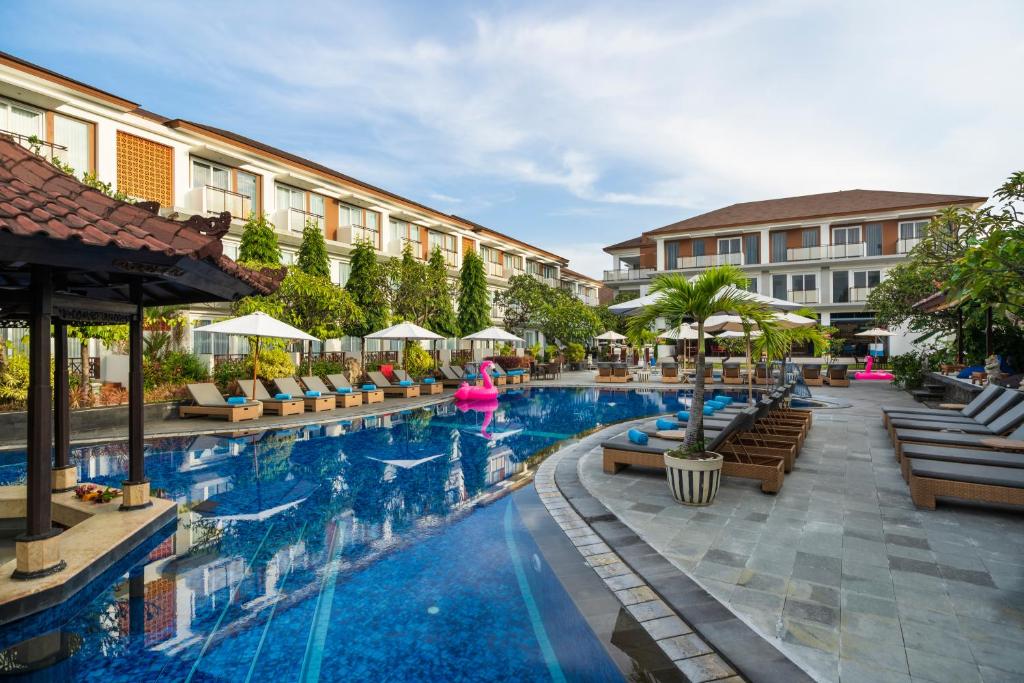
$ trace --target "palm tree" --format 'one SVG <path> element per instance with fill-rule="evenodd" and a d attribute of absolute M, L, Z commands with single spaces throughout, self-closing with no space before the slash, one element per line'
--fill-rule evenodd
<path fill-rule="evenodd" d="M 694 449 L 703 439 L 704 375 L 705 370 L 704 323 L 713 314 L 734 312 L 742 309 L 749 318 L 766 314 L 768 309 L 742 289 L 747 283 L 747 276 L 735 266 L 724 265 L 710 268 L 691 280 L 682 274 L 667 274 L 654 278 L 649 294 L 660 294 L 655 303 L 634 314 L 629 321 L 630 334 L 648 329 L 656 319 L 663 318 L 669 327 L 676 327 L 691 319 L 696 323 L 698 336 L 695 367 L 696 379 L 683 445 L 687 450 Z"/>

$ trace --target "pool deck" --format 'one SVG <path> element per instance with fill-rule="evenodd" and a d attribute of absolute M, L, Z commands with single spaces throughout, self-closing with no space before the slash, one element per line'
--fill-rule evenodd
<path fill-rule="evenodd" d="M 851 388 L 814 388 L 814 395 L 849 402 L 850 408 L 814 410 L 814 423 L 795 467 L 777 496 L 762 494 L 755 483 L 725 477 L 716 502 L 707 508 L 687 508 L 672 500 L 662 473 L 628 469 L 612 476 L 601 471 L 601 447 L 594 446 L 578 460 L 578 476 L 585 489 L 637 535 L 802 668 L 822 681 L 1020 681 L 1024 674 L 1024 518 L 1018 510 L 942 502 L 934 512 L 914 508 L 880 419 L 879 404 L 914 404 L 909 395 L 886 384 L 852 383 Z M 604 438 L 629 428 L 624 424 L 604 430 Z"/>

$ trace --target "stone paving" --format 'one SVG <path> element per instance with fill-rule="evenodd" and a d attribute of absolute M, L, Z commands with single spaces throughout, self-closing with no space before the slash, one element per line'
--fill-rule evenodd
<path fill-rule="evenodd" d="M 1024 518 L 1019 511 L 941 501 L 934 512 L 914 508 L 880 419 L 879 404 L 913 403 L 909 396 L 886 384 L 855 383 L 847 389 L 815 389 L 815 395 L 846 400 L 850 408 L 815 410 L 813 426 L 794 469 L 777 496 L 762 494 L 754 482 L 725 478 L 716 502 L 708 508 L 687 508 L 672 501 L 662 473 L 628 469 L 616 475 L 603 474 L 599 446 L 580 459 L 580 479 L 589 490 L 636 533 L 810 673 L 825 681 L 1024 681 Z M 608 431 L 608 437 L 628 427 L 624 425 Z"/>

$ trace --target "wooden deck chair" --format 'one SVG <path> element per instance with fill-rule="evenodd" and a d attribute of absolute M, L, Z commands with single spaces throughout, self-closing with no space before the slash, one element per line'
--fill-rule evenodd
<path fill-rule="evenodd" d="M 289 394 L 295 397 L 302 397 L 305 403 L 305 408 L 311 412 L 320 412 L 328 410 L 332 410 L 336 407 L 336 403 L 334 395 L 320 396 L 306 396 L 304 391 L 299 385 L 297 379 L 290 377 L 283 377 L 273 379 L 275 386 L 279 392 Z"/>
<path fill-rule="evenodd" d="M 743 383 L 740 371 L 740 367 L 739 363 L 723 363 L 723 368 L 722 377 L 723 383 L 733 385 L 739 385 Z"/>
<path fill-rule="evenodd" d="M 271 396 L 261 380 L 237 380 L 238 385 L 246 397 L 258 401 L 263 404 L 263 410 L 265 414 L 284 416 L 302 414 L 304 410 L 304 400 L 300 397 L 293 397 L 289 399 L 278 399 Z"/>
<path fill-rule="evenodd" d="M 597 365 L 597 372 L 596 381 L 599 383 L 604 383 L 611 382 L 612 372 L 612 364 L 608 362 L 599 362 Z"/>
<path fill-rule="evenodd" d="M 308 390 L 319 392 L 324 396 L 331 395 L 335 396 L 336 407 L 341 408 L 348 408 L 362 405 L 362 394 L 350 389 L 333 390 L 328 388 L 321 378 L 314 376 L 303 376 L 300 378 Z"/>
<path fill-rule="evenodd" d="M 801 366 L 802 376 L 805 384 L 809 386 L 822 386 L 824 382 L 823 378 L 821 375 L 821 364 L 805 364 Z"/>
<path fill-rule="evenodd" d="M 679 383 L 681 380 L 678 362 L 663 362 L 661 368 L 661 381 L 664 383 Z"/>
<path fill-rule="evenodd" d="M 433 395 L 442 393 L 444 388 L 443 384 L 435 381 L 433 377 L 427 378 L 417 383 L 412 379 L 404 369 L 397 368 L 392 371 L 399 381 L 410 381 L 415 383 L 419 388 L 421 395 Z"/>
<path fill-rule="evenodd" d="M 242 404 L 227 402 L 213 383 L 198 383 L 185 385 L 195 405 L 179 406 L 179 416 L 183 418 L 192 417 L 222 417 L 232 422 L 259 418 L 262 413 L 262 404 L 255 400 L 248 400 Z"/>
<path fill-rule="evenodd" d="M 850 383 L 848 376 L 848 365 L 830 365 L 827 370 L 827 374 L 825 381 L 829 386 L 838 387 L 849 387 Z"/>
<path fill-rule="evenodd" d="M 326 377 L 329 383 L 336 389 L 348 388 L 353 390 L 353 393 L 359 392 L 362 396 L 362 403 L 367 404 L 380 403 L 384 401 L 384 392 L 376 387 L 372 390 L 364 389 L 360 387 L 353 387 L 346 376 L 340 372 L 336 374 L 328 374 Z"/>
<path fill-rule="evenodd" d="M 492 365 L 490 366 L 490 370 L 492 381 L 495 386 L 503 386 L 510 383 L 510 379 L 503 369 L 496 363 L 492 361 Z"/>
<path fill-rule="evenodd" d="M 385 396 L 405 398 L 413 398 L 420 396 L 419 386 L 415 384 L 404 386 L 391 384 L 385 376 L 380 371 L 371 371 L 367 373 L 371 381 L 380 389 L 384 391 Z"/>
<path fill-rule="evenodd" d="M 755 384 L 766 385 L 769 383 L 769 378 L 767 364 L 759 362 L 755 364 L 755 375 L 754 382 Z"/>

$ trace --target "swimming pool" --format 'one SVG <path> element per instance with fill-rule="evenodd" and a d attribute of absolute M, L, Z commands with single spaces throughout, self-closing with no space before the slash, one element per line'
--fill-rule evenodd
<path fill-rule="evenodd" d="M 513 497 L 494 497 L 494 492 L 544 450 L 576 434 L 607 423 L 673 410 L 687 400 L 682 392 L 534 388 L 502 394 L 494 413 L 461 410 L 452 402 L 388 415 L 251 434 L 154 439 L 147 442 L 147 470 L 155 493 L 178 502 L 179 519 L 138 563 L 93 589 L 89 600 L 0 629 L 0 672 L 29 648 L 15 646 L 30 636 L 60 643 L 47 677 L 62 669 L 72 676 L 106 681 L 395 680 L 621 680 L 621 675 L 549 567 L 520 518 Z M 116 485 L 126 476 L 127 458 L 123 443 L 73 449 L 80 479 Z M 0 460 L 0 483 L 24 479 L 24 453 L 5 453 Z"/>

